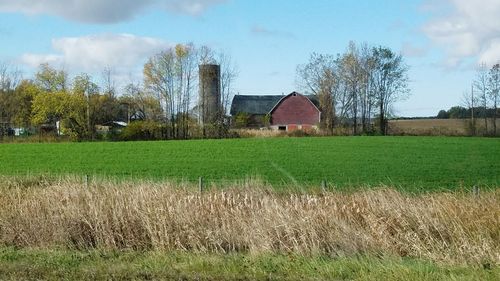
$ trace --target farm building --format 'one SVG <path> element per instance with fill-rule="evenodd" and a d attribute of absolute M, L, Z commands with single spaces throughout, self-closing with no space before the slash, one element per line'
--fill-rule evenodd
<path fill-rule="evenodd" d="M 240 127 L 254 128 L 269 127 L 273 129 L 291 131 L 299 129 L 307 130 L 316 128 L 320 121 L 321 112 L 318 108 L 318 100 L 313 96 L 305 96 L 296 92 L 286 95 L 236 95 L 233 100 L 230 113 L 233 117 L 233 124 Z"/>

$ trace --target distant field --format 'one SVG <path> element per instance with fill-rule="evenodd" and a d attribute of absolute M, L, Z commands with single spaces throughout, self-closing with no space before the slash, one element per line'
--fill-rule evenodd
<path fill-rule="evenodd" d="M 470 134 L 468 128 L 470 120 L 468 119 L 416 119 L 412 120 L 389 120 L 389 133 L 396 135 L 432 135 L 455 136 L 466 136 Z M 484 133 L 485 126 L 484 125 L 484 119 L 477 119 L 476 124 L 476 129 L 478 134 Z M 493 126 L 493 120 L 489 118 L 488 123 L 489 131 Z M 497 127 L 500 128 L 500 120 L 497 120 Z"/>
<path fill-rule="evenodd" d="M 290 184 L 299 185 L 319 185 L 323 179 L 338 187 L 345 187 L 383 184 L 408 189 L 437 189 L 441 188 L 454 189 L 461 185 L 500 186 L 500 139 L 474 138 L 416 137 L 325 137 L 321 138 L 289 138 L 205 140 L 156 142 L 25 144 L 0 144 L 0 175 L 81 175 L 85 174 L 126 178 L 184 180 L 195 181 L 201 176 L 210 181 L 222 182 L 240 180 L 251 177 L 258 177 L 274 185 Z"/>

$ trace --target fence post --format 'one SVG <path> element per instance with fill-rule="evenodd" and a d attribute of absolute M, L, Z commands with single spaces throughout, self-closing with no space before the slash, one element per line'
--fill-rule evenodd
<path fill-rule="evenodd" d="M 321 184 L 322 192 L 326 192 L 327 187 L 327 183 L 326 180 L 322 180 Z"/>
<path fill-rule="evenodd" d="M 199 188 L 199 192 L 202 193 L 203 191 L 203 185 L 204 185 L 203 181 L 203 177 L 199 177 L 199 181 L 198 184 Z"/>
<path fill-rule="evenodd" d="M 89 176 L 87 173 L 84 177 L 84 179 L 85 187 L 88 188 L 89 186 Z"/>
<path fill-rule="evenodd" d="M 474 196 L 479 196 L 479 193 L 480 191 L 478 186 L 473 186 L 473 191 L 472 189 Z"/>

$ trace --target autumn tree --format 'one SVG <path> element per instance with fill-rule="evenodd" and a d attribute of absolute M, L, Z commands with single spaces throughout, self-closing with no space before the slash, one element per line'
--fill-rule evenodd
<path fill-rule="evenodd" d="M 85 111 L 85 133 L 86 137 L 90 139 L 94 139 L 95 133 L 96 117 L 97 117 L 95 105 L 95 100 L 98 100 L 99 88 L 97 84 L 92 81 L 92 77 L 85 73 L 83 73 L 74 77 L 72 87 L 72 94 L 77 96 L 81 99 L 85 101 L 84 105 Z"/>
<path fill-rule="evenodd" d="M 321 110 L 321 127 L 331 132 L 332 132 L 335 124 L 336 113 L 335 108 L 337 104 L 337 100 L 339 83 L 338 70 L 337 72 L 338 61 L 334 56 L 314 53 L 310 57 L 308 63 L 297 67 L 297 82 L 301 88 L 305 90 L 306 93 L 314 95 L 318 97 L 320 110 Z"/>
<path fill-rule="evenodd" d="M 165 120 L 169 126 L 171 138 L 186 138 L 188 135 L 188 120 L 189 108 L 193 92 L 195 78 L 196 62 L 195 49 L 193 45 L 179 45 L 161 52 L 151 57 L 145 65 L 143 71 L 145 88 L 156 95 L 158 99 L 164 108 Z"/>
<path fill-rule="evenodd" d="M 57 70 L 49 65 L 48 63 L 44 63 L 39 66 L 39 70 L 35 75 L 35 82 L 43 91 L 49 92 L 66 91 L 68 88 L 68 76 L 67 72 L 63 69 Z"/>
<path fill-rule="evenodd" d="M 60 122 L 59 133 L 66 134 L 75 139 L 80 140 L 85 139 L 88 131 L 85 110 L 86 101 L 84 95 L 73 94 L 63 91 L 56 92 L 43 92 L 36 96 L 33 101 L 32 110 L 33 111 L 32 120 L 33 124 L 37 125 L 48 124 L 56 125 L 56 122 Z"/>
<path fill-rule="evenodd" d="M 12 107 L 13 115 L 13 123 L 21 127 L 25 128 L 29 128 L 31 125 L 32 107 L 33 101 L 42 91 L 39 87 L 34 84 L 31 80 L 22 80 L 19 84 L 14 91 L 14 102 L 15 106 Z"/>

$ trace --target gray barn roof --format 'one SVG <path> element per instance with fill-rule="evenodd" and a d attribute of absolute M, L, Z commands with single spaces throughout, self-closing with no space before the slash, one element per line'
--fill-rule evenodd
<path fill-rule="evenodd" d="M 230 111 L 231 115 L 235 115 L 241 112 L 252 114 L 263 115 L 268 114 L 273 107 L 285 96 L 281 95 L 237 95 L 234 96 Z"/>
<path fill-rule="evenodd" d="M 234 116 L 235 115 L 241 112 L 244 112 L 249 114 L 262 115 L 268 114 L 273 108 L 285 95 L 236 95 L 233 99 L 231 106 L 230 114 Z M 317 106 L 318 106 L 318 99 L 314 96 L 306 96 Z"/>

